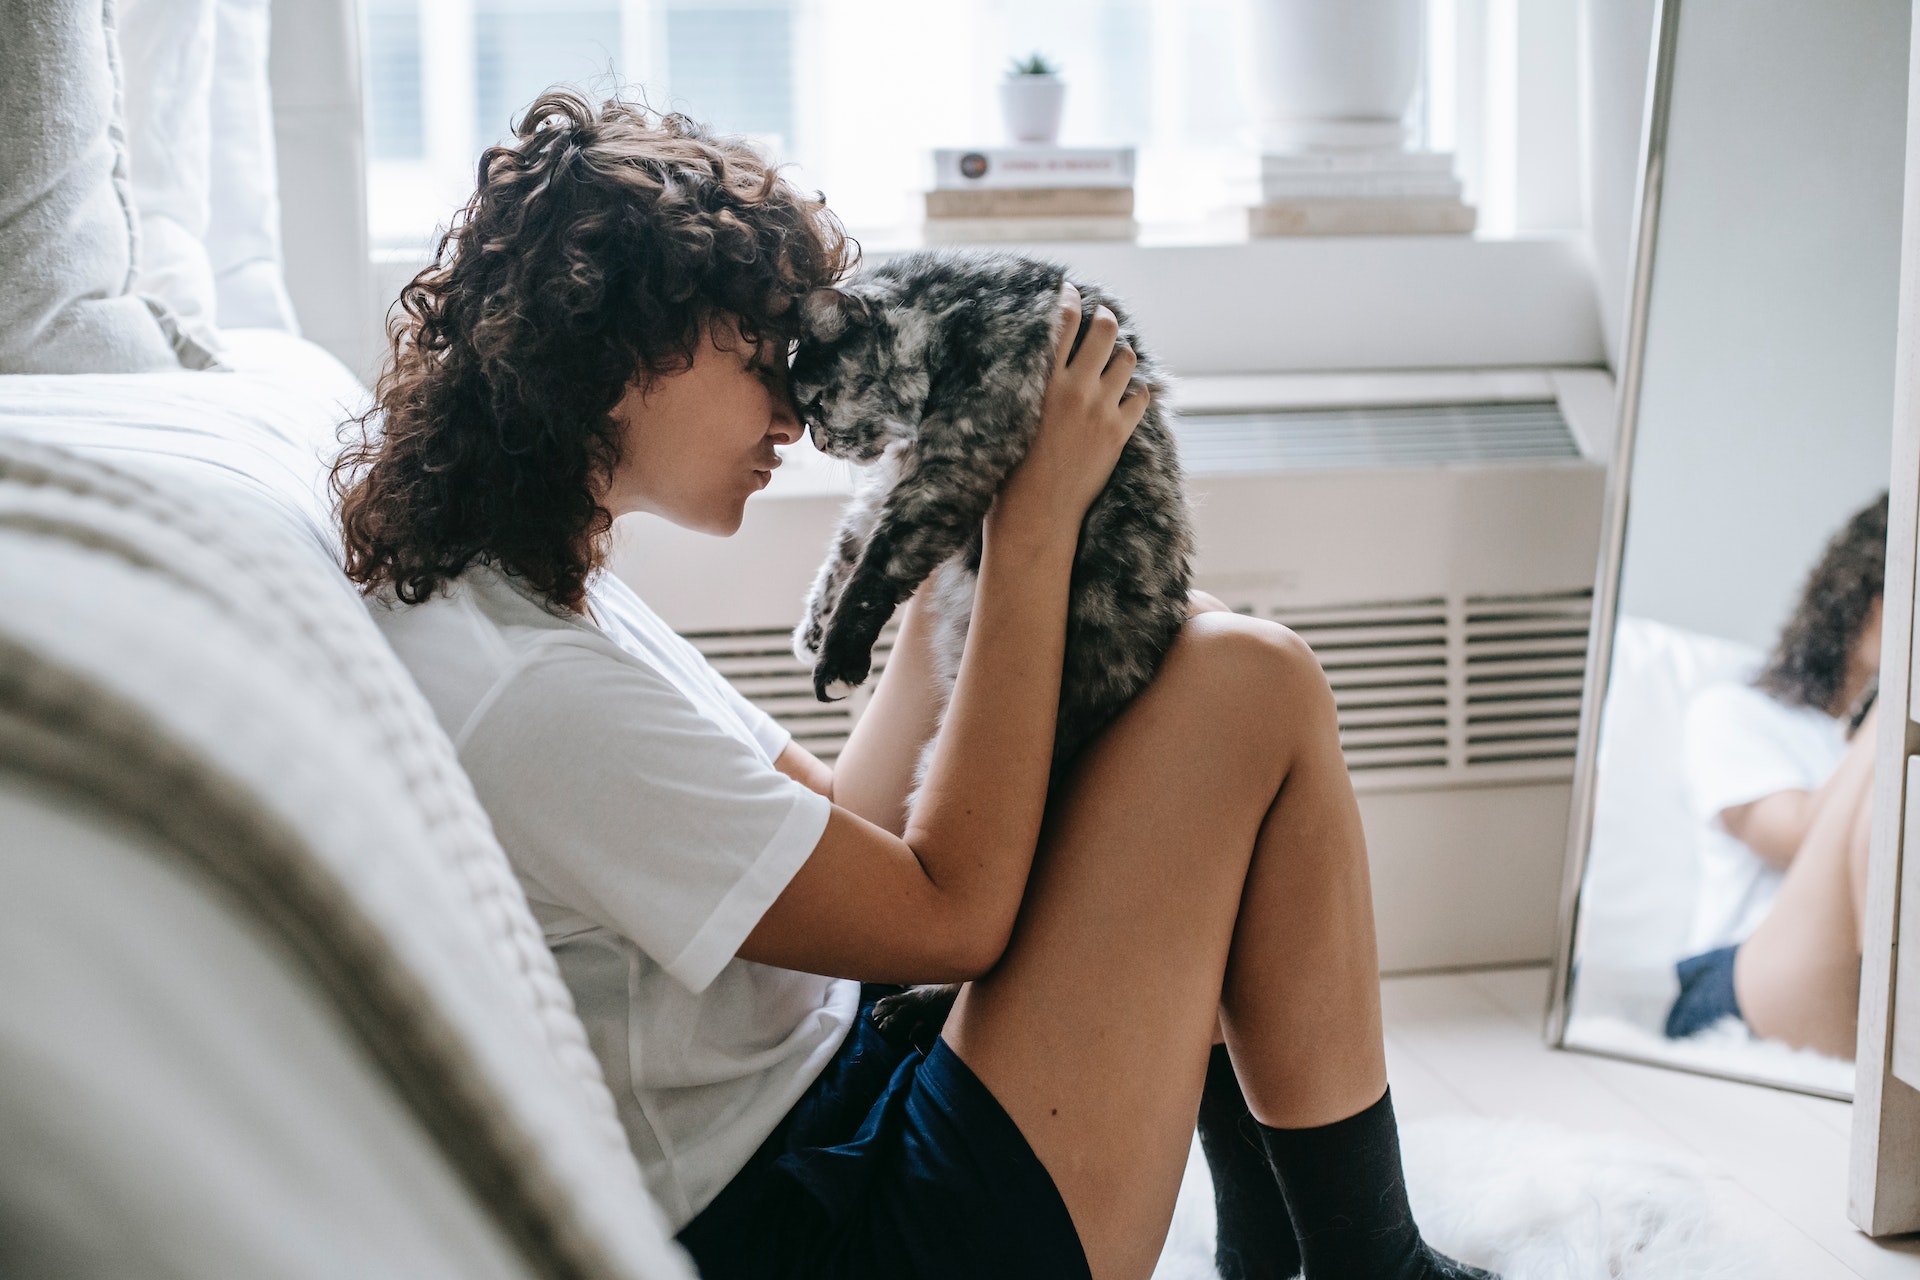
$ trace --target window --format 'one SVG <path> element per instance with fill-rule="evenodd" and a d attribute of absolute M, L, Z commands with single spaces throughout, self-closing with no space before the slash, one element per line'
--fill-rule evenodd
<path fill-rule="evenodd" d="M 776 155 L 787 151 L 794 138 L 794 105 L 792 15 L 789 7 L 762 5 L 750 7 L 672 6 L 666 14 L 666 82 L 674 99 L 683 99 L 689 112 L 717 129 L 756 137 Z"/>
<path fill-rule="evenodd" d="M 475 150 L 507 135 L 523 111 L 539 94 L 556 81 L 590 82 L 617 71 L 621 46 L 622 16 L 618 0 L 565 0 L 561 3 L 544 3 L 540 0 L 474 0 L 472 64 Z"/>
<path fill-rule="evenodd" d="M 367 36 L 367 148 L 375 161 L 419 161 L 425 152 L 420 75 L 421 51 L 419 0 L 371 0 L 366 9 Z"/>
<path fill-rule="evenodd" d="M 617 90 L 754 139 L 806 188 L 822 190 L 850 230 L 869 244 L 896 243 L 912 235 L 934 145 L 979 145 L 1001 137 L 995 86 L 1010 57 L 1040 51 L 1061 66 L 1069 85 L 1063 141 L 1138 146 L 1136 208 L 1149 233 L 1188 235 L 1232 227 L 1254 195 L 1255 113 L 1242 53 L 1240 0 L 367 0 L 366 35 L 370 221 L 376 246 L 416 252 L 470 193 L 479 150 L 507 135 L 516 116 L 549 84 L 566 80 L 596 97 Z M 1427 85 L 1415 112 L 1421 138 L 1459 153 L 1459 170 L 1492 233 L 1579 222 L 1574 0 L 1427 0 L 1430 34 Z"/>

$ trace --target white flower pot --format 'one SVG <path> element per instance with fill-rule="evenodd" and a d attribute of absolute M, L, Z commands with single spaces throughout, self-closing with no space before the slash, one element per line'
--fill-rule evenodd
<path fill-rule="evenodd" d="M 1421 0 L 1251 0 L 1252 40 L 1262 111 L 1261 150 L 1268 152 L 1334 147 L 1399 147 L 1406 141 L 1403 120 L 1417 86 L 1424 35 Z"/>
<path fill-rule="evenodd" d="M 1066 83 L 1055 75 L 1010 75 L 1003 80 L 999 89 L 1004 124 L 1010 141 L 1022 144 L 1054 144 L 1058 139 L 1066 89 Z"/>

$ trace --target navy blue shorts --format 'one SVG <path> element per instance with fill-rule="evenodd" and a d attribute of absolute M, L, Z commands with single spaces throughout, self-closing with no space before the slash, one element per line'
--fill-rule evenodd
<path fill-rule="evenodd" d="M 993 1095 L 941 1039 L 927 1054 L 884 1038 L 871 1022 L 871 1001 L 897 988 L 863 988 L 861 1015 L 832 1061 L 743 1169 L 679 1235 L 706 1280 L 1090 1280 L 1089 1267 L 1074 1225 L 1051 1177 Z"/>
<path fill-rule="evenodd" d="M 1675 968 L 1682 986 L 1666 1020 L 1665 1033 L 1668 1038 L 1679 1039 L 1693 1035 L 1729 1016 L 1742 1017 L 1735 993 L 1733 973 L 1737 946 L 1727 946 L 1679 961 Z"/>

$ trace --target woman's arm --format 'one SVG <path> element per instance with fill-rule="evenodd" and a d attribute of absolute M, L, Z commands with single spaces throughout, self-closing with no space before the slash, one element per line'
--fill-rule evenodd
<path fill-rule="evenodd" d="M 788 968 L 871 980 L 926 981 L 972 978 L 990 968 L 1007 944 L 1029 873 L 1044 810 L 1065 641 L 1068 585 L 1080 523 L 1145 409 L 1145 392 L 1130 386 L 1133 353 L 1116 347 L 1117 321 L 1098 308 L 1077 353 L 1068 354 L 1080 318 L 1076 293 L 1065 306 L 1061 341 L 1033 446 L 996 501 L 985 525 L 982 562 L 965 653 L 919 799 L 900 836 L 838 803 L 814 852 L 747 939 L 741 957 Z M 912 757 L 903 750 L 887 766 L 911 771 Z"/>
<path fill-rule="evenodd" d="M 1855 796 L 1865 776 L 1870 776 L 1874 764 L 1876 705 L 1859 726 L 1840 764 L 1820 787 L 1811 791 L 1799 789 L 1777 792 L 1748 803 L 1723 809 L 1718 816 L 1724 828 L 1771 866 L 1783 870 L 1792 863 L 1819 813 L 1827 806 Z"/>
<path fill-rule="evenodd" d="M 892 653 L 835 764 L 830 766 L 796 743 L 789 743 L 774 764 L 781 772 L 898 837 L 903 833 L 914 768 L 922 750 L 937 730 L 938 710 L 927 622 L 914 595 L 905 606 Z"/>
<path fill-rule="evenodd" d="M 938 727 L 939 711 L 928 620 L 917 592 L 906 604 L 893 650 L 871 696 L 831 773 L 830 799 L 897 836 L 905 831 L 907 799 L 918 760 Z"/>
<path fill-rule="evenodd" d="M 908 601 L 890 658 L 835 765 L 831 766 L 791 742 L 774 764 L 781 772 L 895 835 L 903 834 L 914 769 L 925 746 L 938 728 L 938 707 L 928 625 L 916 595 Z M 1190 592 L 1189 614 L 1231 611 L 1216 596 L 1197 590 Z"/>

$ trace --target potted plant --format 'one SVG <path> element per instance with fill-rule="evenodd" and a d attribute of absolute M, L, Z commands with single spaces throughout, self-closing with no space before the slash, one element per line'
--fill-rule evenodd
<path fill-rule="evenodd" d="M 1003 116 L 1008 135 L 1016 144 L 1049 145 L 1058 141 L 1066 85 L 1053 64 L 1037 52 L 1024 59 L 1015 59 L 999 88 Z"/>

